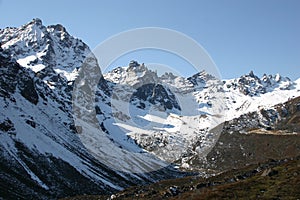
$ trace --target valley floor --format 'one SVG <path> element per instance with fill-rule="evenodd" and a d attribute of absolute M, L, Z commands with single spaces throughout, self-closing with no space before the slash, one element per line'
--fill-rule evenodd
<path fill-rule="evenodd" d="M 122 199 L 129 200 L 134 199 L 149 200 L 170 199 L 174 200 L 187 199 L 197 200 L 208 199 L 299 199 L 300 195 L 300 157 L 281 160 L 269 160 L 268 162 L 261 164 L 251 165 L 241 169 L 228 171 L 213 177 L 205 179 L 196 176 L 181 178 L 182 179 L 165 180 L 151 185 L 132 187 L 125 190 L 115 195 L 109 196 L 81 196 L 69 198 L 65 198 L 64 200 L 68 200 L 87 199 L 91 200 L 96 199 Z"/>

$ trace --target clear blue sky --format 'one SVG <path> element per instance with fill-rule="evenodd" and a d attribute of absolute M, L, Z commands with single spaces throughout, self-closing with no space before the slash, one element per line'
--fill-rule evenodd
<path fill-rule="evenodd" d="M 166 0 L 100 0 L 88 1 L 54 0 L 50 1 L 40 0 L 0 0 L 0 29 L 9 26 L 19 26 L 37 17 L 41 19 L 45 25 L 60 23 L 66 27 L 69 33 L 83 40 L 93 49 L 100 43 L 109 37 L 120 32 L 135 28 L 146 27 L 162 27 L 176 30 L 185 34 L 194 39 L 206 49 L 218 67 L 223 78 L 230 78 L 237 77 L 248 72 L 253 69 L 256 74 L 260 76 L 264 73 L 271 74 L 279 73 L 294 79 L 300 78 L 300 0 L 209 0 L 205 1 L 199 0 L 192 1 Z M 152 52 L 145 53 L 140 55 L 136 54 L 129 55 L 116 61 L 117 65 L 126 65 L 129 59 L 137 55 L 137 61 L 148 63 L 154 62 L 164 62 L 168 65 L 174 65 L 179 71 L 184 65 L 184 61 L 179 61 L 171 56 L 162 54 L 158 55 Z M 187 75 L 193 71 L 185 70 Z"/>

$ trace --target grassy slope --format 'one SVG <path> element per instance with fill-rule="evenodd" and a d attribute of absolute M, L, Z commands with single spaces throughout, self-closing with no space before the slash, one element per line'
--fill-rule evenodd
<path fill-rule="evenodd" d="M 179 179 L 165 180 L 158 183 L 146 186 L 139 186 L 126 189 L 116 195 L 118 199 L 133 200 L 131 199 L 150 200 L 170 199 L 174 200 L 189 199 L 193 200 L 212 199 L 295 199 L 300 198 L 300 157 L 282 160 L 279 161 L 271 160 L 265 163 L 256 165 L 251 165 L 241 169 L 229 171 L 213 177 L 206 179 L 195 176 L 191 177 L 187 177 Z M 89 199 L 106 199 L 110 196 L 80 196 L 72 198 L 66 198 L 70 200 Z"/>

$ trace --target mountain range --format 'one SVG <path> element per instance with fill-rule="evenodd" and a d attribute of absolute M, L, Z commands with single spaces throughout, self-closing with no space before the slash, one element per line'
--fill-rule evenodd
<path fill-rule="evenodd" d="M 98 61 L 88 46 L 82 41 L 70 35 L 61 24 L 44 26 L 39 18 L 17 28 L 8 27 L 0 30 L 1 47 L 0 52 L 0 102 L 1 106 L 0 121 L 0 189 L 0 197 L 6 199 L 18 198 L 23 199 L 52 199 L 85 194 L 111 194 L 134 185 L 144 185 L 166 179 L 179 178 L 191 175 L 210 177 L 230 169 L 264 161 L 270 158 L 282 159 L 299 155 L 300 105 L 300 79 L 293 81 L 278 74 L 259 77 L 252 72 L 235 79 L 221 80 L 203 71 L 187 78 L 167 72 L 161 76 L 136 61 L 130 61 L 128 66 L 117 67 L 111 71 L 102 74 Z"/>

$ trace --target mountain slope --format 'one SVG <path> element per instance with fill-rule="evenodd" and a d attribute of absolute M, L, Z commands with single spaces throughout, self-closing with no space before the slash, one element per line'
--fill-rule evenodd
<path fill-rule="evenodd" d="M 3 73 L 1 80 L 1 98 L 0 133 L 1 141 L 1 193 L 7 191 L 14 191 L 10 193 L 11 197 L 20 195 L 20 188 L 23 188 L 28 193 L 22 193 L 23 198 L 39 198 L 66 195 L 95 191 L 114 190 L 122 188 L 119 183 L 127 185 L 127 181 L 92 157 L 87 152 L 76 135 L 75 131 L 70 130 L 70 117 L 68 112 L 66 112 L 65 103 L 51 98 L 58 96 L 42 82 L 40 84 L 32 75 L 32 71 L 22 67 L 9 57 L 5 52 L 1 52 L 1 70 Z M 116 184 L 111 183 L 114 177 L 118 177 L 115 179 Z M 7 83 L 11 88 L 4 87 Z M 59 175 L 64 173 L 64 177 Z M 14 85 L 11 81 L 15 81 Z"/>

